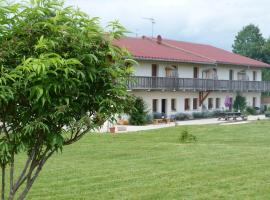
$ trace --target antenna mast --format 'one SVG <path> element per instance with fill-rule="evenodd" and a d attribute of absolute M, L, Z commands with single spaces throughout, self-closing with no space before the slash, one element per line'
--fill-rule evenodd
<path fill-rule="evenodd" d="M 155 23 L 156 23 L 154 18 L 148 18 L 144 17 L 143 19 L 148 20 L 151 22 L 152 28 L 152 39 L 154 35 L 154 27 Z"/>

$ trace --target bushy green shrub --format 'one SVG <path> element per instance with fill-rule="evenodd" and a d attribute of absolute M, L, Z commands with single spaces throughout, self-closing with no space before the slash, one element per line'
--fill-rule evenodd
<path fill-rule="evenodd" d="M 265 113 L 265 117 L 270 117 L 270 111 L 266 111 Z"/>
<path fill-rule="evenodd" d="M 132 125 L 145 125 L 147 122 L 147 113 L 148 113 L 146 109 L 147 108 L 142 98 L 138 97 L 137 97 L 134 104 L 133 108 L 131 109 L 129 122 Z"/>
<path fill-rule="evenodd" d="M 193 119 L 192 115 L 187 113 L 178 113 L 174 115 L 174 119 L 178 121 L 188 120 Z"/>
<path fill-rule="evenodd" d="M 201 119 L 208 118 L 217 117 L 220 112 L 221 111 L 214 111 L 212 112 L 206 111 L 202 112 L 196 112 L 192 113 L 193 118 L 196 119 Z"/>
<path fill-rule="evenodd" d="M 248 106 L 246 109 L 247 114 L 254 115 L 256 115 L 256 109 L 252 107 Z"/>
<path fill-rule="evenodd" d="M 196 142 L 197 140 L 196 136 L 193 135 L 188 132 L 189 131 L 185 129 L 185 130 L 182 131 L 180 136 L 179 138 L 179 142 L 184 143 Z"/>
<path fill-rule="evenodd" d="M 246 104 L 246 98 L 242 96 L 238 93 L 234 101 L 233 106 L 234 110 L 236 111 L 241 110 L 239 111 L 243 111 L 247 108 L 246 107 L 247 102 Z"/>
<path fill-rule="evenodd" d="M 146 122 L 147 124 L 151 124 L 153 121 L 153 115 L 151 114 L 147 114 L 146 118 Z"/>

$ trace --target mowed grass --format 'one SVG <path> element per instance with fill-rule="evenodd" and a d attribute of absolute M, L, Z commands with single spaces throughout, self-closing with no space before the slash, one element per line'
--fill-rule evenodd
<path fill-rule="evenodd" d="M 78 143 L 64 149 L 63 153 L 54 156 L 46 165 L 37 181 L 30 192 L 27 199 L 104 199 L 179 199 L 270 199 L 270 121 L 259 121 L 254 123 L 238 125 L 223 126 L 219 125 L 187 126 L 181 126 L 141 132 L 114 135 L 108 134 L 89 134 Z M 185 144 L 178 143 L 181 132 L 185 128 L 199 140 L 195 143 Z"/>

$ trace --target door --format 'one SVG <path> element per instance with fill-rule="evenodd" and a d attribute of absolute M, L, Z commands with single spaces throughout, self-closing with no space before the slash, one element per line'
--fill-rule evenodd
<path fill-rule="evenodd" d="M 165 114 L 166 114 L 166 108 L 167 100 L 166 99 L 162 99 L 161 108 L 161 112 Z"/>
<path fill-rule="evenodd" d="M 229 80 L 233 80 L 234 78 L 234 74 L 233 70 L 230 70 L 229 73 Z"/>
<path fill-rule="evenodd" d="M 193 78 L 197 79 L 198 77 L 198 67 L 194 67 L 193 70 Z"/>
<path fill-rule="evenodd" d="M 152 78 L 151 85 L 152 83 L 152 88 L 157 88 L 157 74 L 158 76 L 157 72 L 158 74 L 158 69 L 157 64 L 152 64 L 152 76 L 151 80 Z"/>
<path fill-rule="evenodd" d="M 152 77 L 157 77 L 157 65 L 156 64 L 152 64 Z"/>

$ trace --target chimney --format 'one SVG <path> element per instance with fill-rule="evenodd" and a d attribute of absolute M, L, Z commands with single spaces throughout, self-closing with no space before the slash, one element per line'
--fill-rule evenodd
<path fill-rule="evenodd" d="M 162 43 L 162 39 L 161 35 L 158 35 L 157 38 L 157 43 L 160 44 Z"/>

